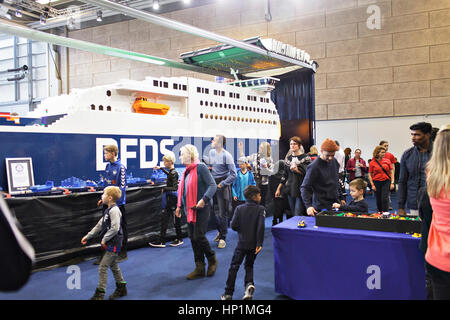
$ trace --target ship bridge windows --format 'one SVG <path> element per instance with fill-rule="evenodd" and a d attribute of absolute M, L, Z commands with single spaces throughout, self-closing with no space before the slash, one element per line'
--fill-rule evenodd
<path fill-rule="evenodd" d="M 209 94 L 209 90 L 208 88 L 198 87 L 197 88 L 197 93 Z"/>
<path fill-rule="evenodd" d="M 169 87 L 168 82 L 164 81 L 153 80 L 153 85 L 156 87 L 162 87 L 167 88 Z"/>

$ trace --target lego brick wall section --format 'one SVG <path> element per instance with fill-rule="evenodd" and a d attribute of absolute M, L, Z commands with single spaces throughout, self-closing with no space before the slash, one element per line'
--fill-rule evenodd
<path fill-rule="evenodd" d="M 353 118 L 373 118 L 448 113 L 450 92 L 450 0 L 271 0 L 272 21 L 265 21 L 265 1 L 253 0 L 227 0 L 191 9 L 182 10 L 162 15 L 214 32 L 237 39 L 242 39 L 257 35 L 274 38 L 307 50 L 320 65 L 316 78 L 316 120 L 333 120 Z M 106 45 L 178 60 L 181 53 L 214 45 L 215 42 L 138 20 L 124 22 L 69 32 L 70 37 Z M 69 75 L 63 75 L 64 81 L 69 81 L 69 88 L 86 87 L 114 82 L 124 78 L 143 80 L 146 75 L 161 76 L 180 76 L 185 75 L 211 79 L 209 75 L 191 74 L 187 71 L 156 66 L 69 49 Z M 381 15 L 380 28 L 370 29 L 367 23 L 376 12 L 367 9 L 374 4 Z"/>

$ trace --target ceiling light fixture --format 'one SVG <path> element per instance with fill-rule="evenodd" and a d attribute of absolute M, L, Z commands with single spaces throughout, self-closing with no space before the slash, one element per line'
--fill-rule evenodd
<path fill-rule="evenodd" d="M 159 0 L 153 0 L 153 3 L 152 8 L 155 10 L 159 10 L 160 7 Z"/>
<path fill-rule="evenodd" d="M 102 11 L 100 10 L 97 11 L 97 16 L 96 21 L 101 22 L 102 22 Z"/>

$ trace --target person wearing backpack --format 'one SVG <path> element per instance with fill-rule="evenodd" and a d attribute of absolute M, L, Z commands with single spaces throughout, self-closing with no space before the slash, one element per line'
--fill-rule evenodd
<path fill-rule="evenodd" d="M 382 146 L 378 145 L 373 152 L 373 158 L 369 164 L 369 180 L 373 190 L 375 191 L 377 207 L 378 212 L 389 212 L 389 191 L 394 189 L 394 169 L 393 165 L 390 160 L 385 158 L 386 149 Z"/>

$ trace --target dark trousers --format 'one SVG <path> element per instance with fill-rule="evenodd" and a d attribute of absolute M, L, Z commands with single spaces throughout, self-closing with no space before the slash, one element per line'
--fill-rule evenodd
<path fill-rule="evenodd" d="M 208 240 L 205 235 L 207 231 L 208 223 L 211 207 L 209 200 L 202 209 L 197 209 L 196 223 L 188 223 L 188 234 L 191 241 L 194 257 L 194 262 L 200 262 L 205 263 L 205 258 L 210 258 L 215 255 L 215 252 L 212 250 Z"/>
<path fill-rule="evenodd" d="M 217 190 L 214 196 L 214 203 L 218 208 L 217 214 L 215 211 L 216 222 L 217 224 L 217 228 L 219 232 L 219 239 L 224 240 L 226 239 L 228 228 L 228 218 L 230 214 L 232 204 L 231 199 L 232 201 L 231 186 L 222 186 L 221 188 L 217 188 Z"/>
<path fill-rule="evenodd" d="M 182 238 L 181 222 L 181 218 L 176 217 L 174 213 L 175 212 L 177 199 L 174 195 L 166 194 L 167 203 L 165 208 L 162 209 L 161 214 L 161 222 L 160 239 L 161 243 L 164 243 L 166 239 L 166 234 L 168 226 L 170 219 L 174 219 L 174 223 L 176 234 L 177 239 L 181 240 Z"/>
<path fill-rule="evenodd" d="M 257 187 L 260 189 L 261 193 L 261 203 L 259 203 L 265 207 L 266 207 L 266 202 L 268 191 L 268 184 L 266 185 L 260 184 L 262 183 L 257 183 Z"/>
<path fill-rule="evenodd" d="M 450 300 L 450 272 L 443 271 L 425 262 L 426 270 L 430 277 L 432 282 L 433 298 L 435 300 Z"/>
<path fill-rule="evenodd" d="M 376 198 L 377 208 L 378 212 L 385 212 L 389 211 L 389 195 L 390 189 L 389 191 L 391 181 L 390 180 L 380 181 L 376 181 L 374 180 L 373 182 L 376 188 L 375 194 Z"/>
<path fill-rule="evenodd" d="M 226 283 L 225 294 L 229 295 L 233 295 L 237 273 L 245 257 L 245 265 L 244 263 L 245 271 L 244 286 L 246 287 L 249 283 L 253 284 L 253 268 L 254 262 L 256 258 L 255 249 L 242 249 L 236 248 L 234 252 L 230 266 Z"/>
<path fill-rule="evenodd" d="M 231 213 L 228 220 L 228 225 L 230 225 L 232 219 L 234 214 L 234 212 L 237 206 L 241 205 L 245 203 L 245 201 L 237 200 L 233 200 L 232 204 L 232 208 Z"/>
<path fill-rule="evenodd" d="M 284 197 L 274 197 L 273 200 L 274 207 L 273 218 L 273 225 L 275 225 L 283 221 L 283 215 L 285 211 L 286 213 L 286 219 L 288 219 L 293 216 L 289 210 L 289 205 L 288 200 Z"/>

